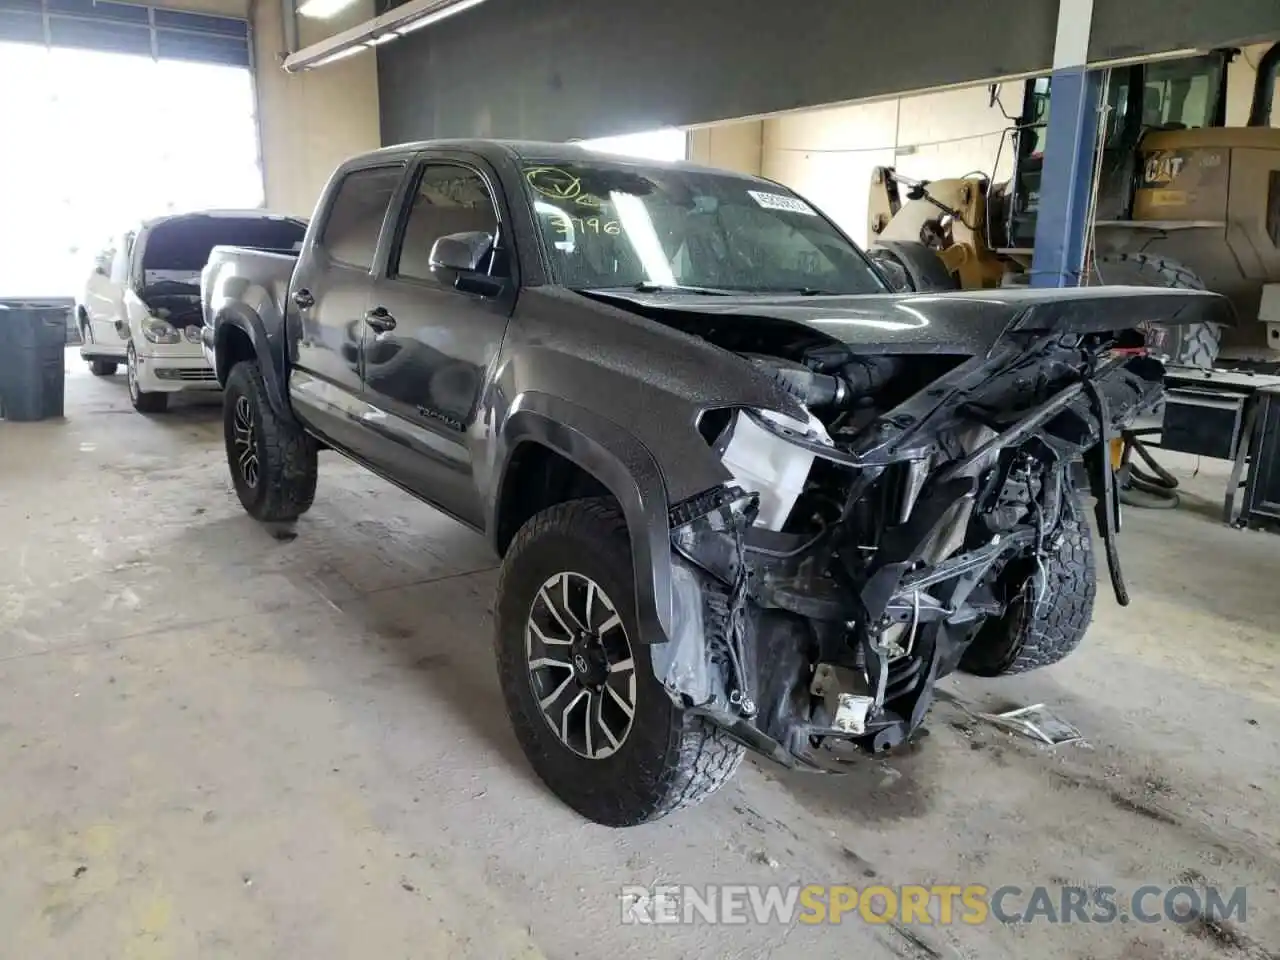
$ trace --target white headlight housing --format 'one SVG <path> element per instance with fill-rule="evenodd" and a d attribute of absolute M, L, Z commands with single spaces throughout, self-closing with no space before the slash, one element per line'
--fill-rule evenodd
<path fill-rule="evenodd" d="M 142 324 L 143 336 L 150 342 L 160 344 L 171 344 L 180 342 L 181 334 L 177 329 L 167 322 L 154 317 L 147 317 Z"/>

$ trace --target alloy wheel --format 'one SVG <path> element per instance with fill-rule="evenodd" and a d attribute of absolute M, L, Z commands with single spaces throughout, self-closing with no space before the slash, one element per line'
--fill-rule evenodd
<path fill-rule="evenodd" d="M 259 462 L 256 444 L 254 411 L 246 396 L 237 396 L 235 402 L 233 417 L 233 442 L 238 468 L 247 487 L 256 490 L 259 480 Z"/>
<path fill-rule="evenodd" d="M 599 760 L 614 754 L 628 738 L 636 708 L 636 677 L 633 653 L 625 627 L 614 603 L 596 581 L 580 573 L 562 572 L 545 581 L 531 605 L 526 627 L 526 649 L 531 685 L 545 721 L 562 743 L 580 757 Z"/>
<path fill-rule="evenodd" d="M 140 388 L 138 383 L 136 354 L 132 347 L 128 350 L 126 360 L 128 389 L 131 398 L 136 404 L 140 395 Z"/>

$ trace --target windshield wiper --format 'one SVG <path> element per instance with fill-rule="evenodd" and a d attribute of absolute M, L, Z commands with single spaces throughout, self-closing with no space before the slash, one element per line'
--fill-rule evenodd
<path fill-rule="evenodd" d="M 764 288 L 751 291 L 751 292 L 769 295 L 777 295 L 781 294 L 785 295 L 812 296 L 835 296 L 840 295 L 831 291 L 814 287 L 802 286 L 803 287 L 783 288 Z"/>
<path fill-rule="evenodd" d="M 677 284 L 664 284 L 648 281 L 640 281 L 632 287 L 636 292 L 649 293 L 683 293 L 712 296 L 729 296 L 737 294 L 739 291 L 717 288 Z"/>

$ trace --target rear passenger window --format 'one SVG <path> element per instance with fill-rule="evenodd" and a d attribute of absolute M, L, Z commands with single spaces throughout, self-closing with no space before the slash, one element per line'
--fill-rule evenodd
<path fill-rule="evenodd" d="M 479 232 L 496 236 L 498 221 L 494 201 L 482 177 L 470 168 L 451 164 L 429 164 L 423 169 L 404 231 L 400 249 L 393 257 L 391 275 L 433 283 L 437 281 L 429 267 L 430 253 L 436 240 L 449 234 Z"/>
<path fill-rule="evenodd" d="M 334 260 L 366 269 L 371 269 L 383 218 L 401 176 L 402 167 L 396 166 L 361 170 L 350 173 L 342 180 L 329 211 L 320 242 Z"/>

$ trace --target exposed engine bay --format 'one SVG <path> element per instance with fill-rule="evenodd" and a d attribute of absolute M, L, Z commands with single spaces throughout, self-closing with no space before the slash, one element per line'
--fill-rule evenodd
<path fill-rule="evenodd" d="M 808 411 L 804 420 L 769 411 L 726 407 L 704 411 L 697 428 L 731 477 L 722 486 L 675 505 L 670 512 L 674 598 L 672 637 L 652 648 L 653 663 L 670 694 L 687 709 L 704 714 L 752 748 L 790 765 L 832 768 L 859 752 L 882 752 L 910 738 L 931 706 L 936 680 L 959 668 L 989 675 L 1029 668 L 1018 658 L 1030 649 L 1048 663 L 1074 650 L 1088 622 L 1095 586 L 1091 543 L 1080 494 L 1083 485 L 1096 497 L 1095 517 L 1118 600 L 1128 603 L 1114 542 L 1120 519 L 1106 442 L 1160 395 L 1163 366 L 1140 352 L 1141 333 L 1105 329 L 1107 321 L 1011 320 L 984 349 L 956 350 L 939 341 L 929 350 L 893 342 L 847 343 L 809 325 L 708 318 L 709 311 L 644 310 L 645 315 L 720 345 L 771 376 Z"/>
<path fill-rule="evenodd" d="M 164 321 L 181 330 L 193 325 L 200 326 L 203 322 L 198 277 L 194 283 L 164 280 L 149 284 L 141 290 L 139 296 L 147 304 L 151 316 Z"/>

